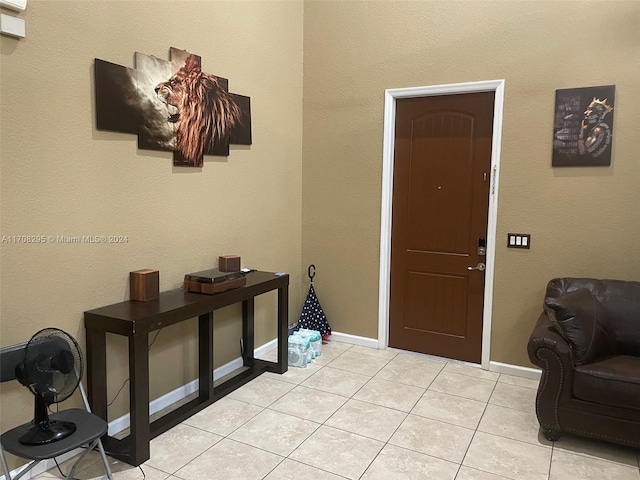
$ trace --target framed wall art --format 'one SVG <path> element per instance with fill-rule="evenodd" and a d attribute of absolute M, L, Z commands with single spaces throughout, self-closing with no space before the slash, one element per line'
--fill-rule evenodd
<path fill-rule="evenodd" d="M 228 79 L 202 72 L 201 58 L 184 50 L 170 48 L 170 61 L 135 52 L 135 68 L 129 68 L 95 58 L 96 120 L 98 129 L 137 134 L 139 149 L 173 151 L 173 162 L 175 166 L 203 167 L 204 155 L 229 156 L 229 144 L 250 145 L 252 141 L 250 97 L 229 92 Z"/>
<path fill-rule="evenodd" d="M 553 148 L 552 166 L 609 166 L 611 162 L 611 156 L 613 136 L 613 125 L 615 98 L 615 85 L 556 90 Z"/>

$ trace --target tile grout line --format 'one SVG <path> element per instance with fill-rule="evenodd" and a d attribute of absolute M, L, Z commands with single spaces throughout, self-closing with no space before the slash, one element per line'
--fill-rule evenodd
<path fill-rule="evenodd" d="M 482 413 L 474 430 L 474 432 L 469 443 L 460 463 L 455 477 L 456 479 L 462 467 L 467 456 L 472 443 L 475 438 L 476 434 L 478 433 L 478 429 L 486 412 L 487 408 L 489 404 L 489 401 L 494 392 L 497 385 L 500 377 L 498 377 L 495 382 L 495 384 L 486 402 Z M 492 473 L 491 471 L 486 473 Z"/>
<path fill-rule="evenodd" d="M 553 459 L 554 454 L 555 450 L 555 442 L 556 441 L 552 442 L 550 459 L 549 462 L 549 466 L 547 478 L 549 479 L 551 478 L 551 474 Z"/>
<path fill-rule="evenodd" d="M 291 458 L 291 455 L 295 452 L 315 433 L 323 426 L 326 426 L 330 428 L 334 428 L 324 424 L 333 415 L 330 415 L 323 423 L 315 422 L 319 425 L 295 448 L 286 456 L 271 470 L 263 478 L 263 480 L 267 477 L 286 460 L 288 459 L 291 461 L 299 463 L 306 466 L 320 470 L 327 473 L 333 474 L 348 480 L 348 477 L 344 477 L 343 475 L 335 474 L 319 467 L 307 464 L 298 460 Z M 294 386 L 290 391 L 281 396 L 276 400 L 263 409 L 263 411 L 268 409 L 274 412 L 285 414 L 284 412 L 280 412 L 276 410 L 272 410 L 270 407 L 283 397 L 299 386 L 302 387 L 302 383 L 308 380 L 315 375 L 324 368 L 326 367 L 336 359 L 343 355 L 346 352 L 352 348 L 350 347 L 340 352 L 340 354 L 335 357 L 325 364 L 321 365 L 317 372 L 314 373 Z M 286 414 L 296 418 L 309 421 L 310 420 L 290 414 Z M 315 389 L 312 387 L 306 387 L 306 386 L 302 388 L 308 388 L 308 389 L 321 391 L 323 390 Z M 353 397 L 347 397 L 340 395 L 336 394 L 334 395 L 340 396 L 347 399 L 347 401 Z M 254 448 L 259 448 L 252 445 L 248 445 Z M 284 383 L 288 383 L 281 380 L 277 380 Z M 336 411 L 343 407 L 341 405 Z M 267 453 L 273 453 L 272 451 Z M 330 392 L 324 392 L 327 393 L 332 393 Z M 237 428 L 234 432 L 238 430 Z"/>
<path fill-rule="evenodd" d="M 502 375 L 499 375 L 495 382 L 494 386 L 487 402 L 482 402 L 485 403 L 485 404 L 482 415 L 481 414 L 480 420 L 474 431 L 474 435 L 472 438 L 472 442 L 475 435 L 479 430 L 478 429 L 478 428 L 482 419 L 486 413 L 487 408 L 489 404 L 489 401 L 495 390 L 498 384 L 499 383 L 516 387 L 525 388 L 525 389 L 534 390 L 534 389 L 520 385 L 514 385 L 507 382 L 500 382 Z M 396 428 L 394 432 L 389 439 L 390 440 L 400 427 L 406 420 L 411 413 L 411 412 L 415 407 L 415 406 L 420 399 L 418 399 L 418 400 L 413 406 L 409 412 L 406 412 L 394 409 L 390 407 L 383 407 L 385 408 L 389 408 L 395 411 L 397 411 L 402 412 L 405 416 L 405 417 L 401 424 Z M 373 375 L 365 375 L 371 378 L 365 383 L 365 385 L 369 383 L 373 378 L 377 378 L 377 376 L 380 372 L 383 369 L 395 358 L 398 356 L 396 354 L 396 356 L 390 359 L 384 359 L 387 360 L 384 366 L 380 369 Z M 389 443 L 389 441 L 386 441 L 378 453 L 374 458 L 369 464 L 365 470 L 365 474 L 368 471 L 372 464 L 382 451 L 387 445 L 394 445 Z M 357 392 L 353 394 L 349 397 L 343 397 L 346 398 L 348 402 L 350 400 L 359 401 L 373 405 L 378 405 L 362 400 L 358 400 L 353 397 L 362 389 L 362 387 L 356 391 Z M 330 366 L 330 363 L 337 358 L 339 358 L 346 350 L 342 352 L 337 356 L 326 364 L 321 366 L 322 369 L 325 366 Z M 640 456 L 636 456 L 636 463 L 639 469 L 640 469 Z M 317 429 L 314 432 L 323 425 L 329 427 L 326 423 L 329 420 L 327 419 L 319 425 Z M 496 405 L 504 408 L 508 408 L 512 410 L 519 411 L 524 411 L 519 409 L 514 409 L 510 407 L 506 406 Z M 365 438 L 372 438 L 350 432 L 348 430 L 344 430 L 345 432 L 364 437 Z M 460 470 L 463 465 L 462 466 L 462 463 L 458 464 L 458 473 L 456 473 L 456 477 L 457 476 Z M 496 435 L 496 436 L 512 440 L 516 440 L 518 439 L 513 439 L 509 437 L 502 437 L 502 435 Z M 306 379 L 299 383 L 295 384 L 295 386 L 302 386 L 301 383 L 302 383 L 307 380 Z M 429 390 L 429 388 L 433 382 L 433 380 L 425 390 L 425 392 Z M 472 375 L 465 375 L 466 376 L 470 378 L 478 378 Z M 444 366 L 438 373 L 438 376 L 443 370 L 444 372 Z M 554 447 L 555 443 L 554 444 L 553 442 L 551 447 L 553 452 Z M 550 465 L 549 474 L 550 476 L 551 463 L 551 459 L 549 465 Z M 344 371 L 352 373 L 356 373 L 355 372 L 351 372 L 348 370 L 343 370 Z M 273 404 L 273 403 L 268 406 L 267 408 L 271 409 L 270 408 Z M 342 430 L 338 427 L 330 427 L 333 428 L 337 428 L 338 430 Z M 445 460 L 438 457 L 432 457 L 442 460 Z M 379 358 L 381 357 L 371 356 L 373 358 Z M 403 383 L 399 382 L 394 382 L 400 384 L 404 385 Z M 308 378 L 311 378 L 315 373 L 314 374 L 309 376 Z M 447 372 L 450 373 L 459 373 L 457 372 Z M 420 398 L 424 397 L 424 392 L 423 394 Z M 334 415 L 332 413 L 332 415 L 328 417 L 330 418 Z M 310 466 L 314 468 L 318 468 L 311 465 Z M 306 387 L 305 385 L 305 388 L 313 388 L 311 387 Z M 339 407 L 337 411 L 343 407 Z M 530 443 L 528 442 L 524 442 L 520 441 L 523 443 Z M 422 452 L 417 452 L 415 453 L 419 453 L 423 454 Z M 408 385 L 410 386 L 414 386 L 415 388 L 415 385 Z M 336 395 L 341 396 L 343 395 L 336 394 Z M 298 461 L 293 459 L 292 459 L 292 461 Z M 618 463 L 619 462 L 615 462 L 611 461 L 614 463 Z M 443 394 L 445 393 L 443 392 L 439 392 Z M 295 415 L 291 415 L 295 417 L 297 416 Z M 299 447 L 296 447 L 295 451 Z M 305 464 L 302 462 L 298 462 L 303 464 Z M 340 370 L 342 370 L 337 368 L 335 369 Z M 460 375 L 464 375 L 465 374 L 458 374 Z M 463 398 L 468 398 L 466 397 L 460 397 Z M 301 444 L 304 443 L 305 439 Z M 406 449 L 410 451 L 412 450 L 408 449 Z M 470 442 L 469 446 L 472 443 Z M 397 447 L 400 448 L 404 448 L 402 447 Z M 302 417 L 298 417 L 296 418 L 300 418 Z M 446 423 L 448 422 L 444 422 L 442 423 Z M 467 447 L 467 451 L 468 453 L 468 449 Z M 466 458 L 466 454 L 465 452 L 465 456 Z M 463 460 L 464 462 L 464 458 L 463 456 Z M 365 355 L 367 354 L 362 354 Z M 436 377 L 437 379 L 437 374 Z M 375 440 L 377 439 L 372 439 Z M 471 468 L 473 467 L 468 467 Z M 483 470 L 478 470 L 481 471 Z"/>
<path fill-rule="evenodd" d="M 242 443 L 243 442 L 230 438 L 233 433 L 240 429 L 257 416 L 259 415 L 267 409 L 271 411 L 277 411 L 270 408 L 281 398 L 287 395 L 290 391 L 280 396 L 275 400 L 265 407 L 258 405 L 257 406 L 263 410 L 254 415 L 232 431 L 226 435 L 221 437 L 235 442 Z M 425 394 L 437 376 L 444 371 L 445 365 L 440 370 L 434 378 L 424 390 L 422 394 L 411 407 L 409 411 L 407 412 L 399 410 L 389 407 L 383 407 L 396 411 L 403 413 L 405 417 L 399 426 L 395 429 L 393 434 L 389 437 L 389 441 L 397 431 L 410 415 L 412 411 L 420 400 Z M 348 399 L 346 401 L 352 400 L 357 401 L 361 401 L 365 403 L 368 403 L 372 405 L 381 406 L 376 404 L 375 404 L 362 400 L 358 400 L 354 398 L 357 393 L 373 379 L 377 377 L 375 376 L 396 357 L 397 355 L 390 359 L 385 359 L 386 361 L 384 366 L 378 370 L 375 374 L 371 375 L 365 375 L 371 378 L 359 389 L 349 397 L 343 397 Z M 315 432 L 323 425 L 328 427 L 330 426 L 325 423 L 334 415 L 330 415 L 328 419 L 321 423 L 318 423 L 318 427 L 308 436 L 288 455 L 281 460 L 267 475 L 268 476 L 276 467 L 282 463 L 285 459 L 290 458 L 290 455 L 298 449 L 300 445 L 301 445 Z M 387 445 L 393 445 L 387 440 L 381 448 L 379 452 L 369 464 L 365 470 L 365 473 L 369 469 L 371 465 L 380 454 Z M 332 362 L 343 355 L 348 349 L 342 352 L 333 359 L 326 364 L 320 366 L 319 371 L 326 366 L 330 366 Z M 220 442 L 216 442 L 195 458 L 190 461 L 193 461 L 200 456 Z M 308 379 L 304 379 L 299 383 L 293 383 L 292 391 L 297 386 L 301 386 L 301 382 L 302 383 Z M 234 399 L 236 401 L 247 404 L 254 405 L 247 402 L 243 402 L 242 400 Z M 291 382 L 286 382 L 277 378 L 274 379 L 291 385 Z M 486 409 L 487 403 L 485 402 L 485 408 L 483 411 L 483 416 Z M 251 445 L 245 444 L 252 447 L 260 449 L 261 448 Z M 317 372 L 316 372 L 308 377 L 309 378 L 313 377 Z M 434 456 L 432 457 L 441 460 L 446 460 Z M 461 462 L 458 466 L 458 472 L 462 464 Z M 263 449 L 262 450 L 267 452 L 272 454 L 274 453 Z M 202 431 L 206 431 L 209 433 L 214 433 L 206 430 L 201 429 Z M 346 430 L 345 430 L 346 434 L 347 433 L 355 434 Z M 358 373 L 356 372 L 351 372 L 348 370 L 342 370 L 352 373 Z M 370 438 L 363 435 L 358 435 L 366 438 Z M 293 417 L 300 418 L 295 415 L 292 415 Z M 370 356 L 374 358 L 380 358 L 378 357 Z M 319 468 L 313 466 L 309 465 L 314 468 Z M 496 378 L 496 386 L 498 380 Z M 339 407 L 337 411 L 343 407 Z M 336 427 L 331 427 L 333 428 L 341 429 Z M 173 475 L 173 473 L 169 473 L 169 475 Z M 450 373 L 457 373 L 455 372 L 447 372 Z M 474 376 L 467 376 L 471 378 Z M 406 449 L 410 451 L 412 449 Z M 421 452 L 415 452 L 418 453 L 423 453 Z M 341 370 L 343 369 L 335 368 Z M 399 383 L 398 381 L 394 383 Z M 309 386 L 305 388 L 310 388 Z M 461 398 L 466 398 L 465 396 Z M 372 440 L 377 440 L 376 438 Z M 402 448 L 401 446 L 397 448 Z M 291 459 L 293 461 L 297 461 L 292 459 Z M 298 462 L 303 464 L 303 462 Z M 455 463 L 454 461 L 450 463 Z M 495 384 L 494 387 L 495 390 Z M 475 430 L 474 433 L 475 436 Z M 188 461 L 187 466 L 189 462 Z"/>
<path fill-rule="evenodd" d="M 231 397 L 228 397 L 232 400 L 256 407 L 261 408 L 262 410 L 249 418 L 240 425 L 227 434 L 225 435 L 220 435 L 202 428 L 186 424 L 187 425 L 193 428 L 222 437 L 222 439 L 216 442 L 207 448 L 186 464 L 179 468 L 174 472 L 168 474 L 173 477 L 177 472 L 191 463 L 203 455 L 225 439 L 237 443 L 251 447 L 282 458 L 282 459 L 273 469 L 269 471 L 267 475 L 281 464 L 287 457 L 269 451 L 256 446 L 247 444 L 243 442 L 230 438 L 232 434 L 237 431 L 263 412 L 285 395 L 295 388 L 295 385 L 294 387 L 280 396 L 266 407 L 254 404 Z M 290 383 L 279 380 L 279 382 L 291 385 Z"/>
<path fill-rule="evenodd" d="M 360 390 L 366 386 L 370 381 L 374 379 L 379 372 L 390 363 L 393 359 L 397 357 L 397 355 L 391 359 L 387 360 L 386 364 L 373 375 L 374 376 L 366 375 L 366 376 L 370 377 L 368 381 L 361 387 L 349 397 L 344 397 L 348 399 L 347 402 L 350 400 L 359 401 L 372 405 L 379 406 L 384 408 L 388 408 L 392 410 L 397 411 L 406 415 L 402 422 L 401 422 L 381 448 L 380 450 L 367 466 L 363 473 L 359 478 L 361 478 L 368 470 L 371 466 L 375 460 L 380 454 L 384 448 L 388 445 L 394 446 L 394 447 L 417 453 L 421 455 L 425 455 L 438 460 L 445 461 L 449 463 L 455 464 L 457 463 L 452 461 L 431 455 L 408 448 L 397 446 L 388 442 L 391 440 L 391 439 L 400 428 L 404 424 L 411 413 L 411 412 L 415 407 L 422 397 L 423 398 L 426 392 L 429 391 L 429 388 L 440 374 L 445 371 L 446 363 L 438 372 L 435 377 L 431 380 L 426 388 L 418 387 L 424 390 L 421 396 L 416 401 L 408 412 L 403 411 L 395 409 L 391 407 L 388 407 L 361 400 L 354 398 Z M 318 430 L 321 426 L 325 426 L 329 428 L 334 428 L 337 430 L 347 433 L 359 436 L 364 438 L 368 438 L 372 440 L 381 441 L 361 434 L 356 434 L 347 430 L 343 430 L 337 427 L 330 426 L 325 424 L 333 415 L 333 414 L 318 427 L 314 432 Z M 497 385 L 498 381 L 500 377 L 499 373 L 498 376 L 494 381 L 495 382 L 491 393 L 489 396 L 490 397 Z M 342 355 L 342 353 L 323 366 L 330 366 L 331 363 Z M 351 373 L 358 373 L 347 370 L 344 370 L 333 366 L 334 369 L 343 371 Z M 302 444 L 306 439 L 291 452 L 287 458 L 289 458 L 291 454 L 297 450 Z M 457 374 L 464 376 L 468 378 L 479 378 L 475 376 L 466 375 L 462 374 Z M 481 402 L 485 404 L 485 408 L 483 410 L 483 415 L 488 403 L 488 399 L 487 402 Z M 462 462 L 458 464 L 458 472 L 462 464 Z M 416 414 L 416 416 L 423 418 L 429 418 L 427 417 L 423 417 Z M 312 465 L 304 464 L 311 467 L 316 468 Z M 474 432 L 474 437 L 477 430 L 477 426 Z M 403 384 L 399 382 L 390 382 L 393 383 L 398 383 Z M 467 397 L 458 397 L 463 398 L 468 399 Z M 455 372 L 446 372 L 449 373 L 457 373 Z M 310 379 L 315 373 L 309 377 Z M 482 380 L 488 380 L 487 378 Z M 343 407 L 340 407 L 337 411 Z M 441 423 L 447 423 L 446 421 Z M 414 385 L 409 385 L 414 387 Z M 300 418 L 299 416 L 295 418 Z M 302 461 L 301 463 L 305 464 Z M 272 403 L 270 406 L 274 404 Z M 445 392 L 438 392 L 441 393 Z M 465 454 L 466 457 L 466 451 Z M 464 461 L 464 455 L 463 458 Z M 365 355 L 367 354 L 362 354 Z M 360 374 L 363 375 L 365 374 Z M 453 425 L 455 424 L 450 424 Z M 473 440 L 473 435 L 472 438 Z M 468 446 L 467 449 L 468 451 Z M 457 477 L 457 472 L 456 475 Z"/>
<path fill-rule="evenodd" d="M 379 456 L 383 449 L 388 445 L 389 445 L 389 441 L 408 417 L 410 412 L 406 412 L 388 407 L 383 406 L 375 404 L 354 398 L 357 393 L 363 389 L 370 381 L 374 379 L 379 372 L 390 363 L 393 359 L 397 357 L 397 353 L 395 356 L 390 359 L 386 359 L 386 363 L 374 374 L 358 389 L 350 396 L 345 398 L 348 400 L 323 422 L 319 426 L 312 434 L 316 432 L 320 428 L 324 426 L 328 428 L 334 428 L 337 430 L 347 433 L 383 443 L 382 447 L 374 457 L 368 464 L 361 475 L 357 478 L 361 478 L 364 476 L 371 466 Z M 327 421 L 335 415 L 335 413 L 341 409 L 349 400 L 358 401 L 372 405 L 378 406 L 384 408 L 388 408 L 391 410 L 397 411 L 404 414 L 406 416 L 403 420 L 389 437 L 389 440 L 382 442 L 380 440 L 358 434 L 332 426 L 326 424 Z M 287 457 L 288 459 L 308 438 L 312 435 L 310 435 L 293 450 Z M 328 363 L 324 366 L 329 366 L 335 359 L 340 357 L 342 353 Z M 344 370 L 334 367 L 337 370 L 345 371 L 351 373 L 358 373 L 356 372 L 352 372 L 348 370 Z M 303 464 L 315 468 L 319 468 L 312 465 L 305 464 L 304 462 L 298 462 Z M 411 409 L 413 409 L 419 400 L 418 399 Z M 380 358 L 379 356 L 374 358 Z M 314 375 L 312 375 L 308 378 L 310 378 Z M 420 398 L 422 398 L 423 393 Z M 327 472 L 330 473 L 334 472 Z"/>
<path fill-rule="evenodd" d="M 446 362 L 426 388 L 417 387 L 423 389 L 423 393 L 413 405 L 408 412 L 363 400 L 354 398 L 360 391 L 374 379 L 379 377 L 376 376 L 395 359 L 398 358 L 398 354 L 389 359 L 383 358 L 386 362 L 374 375 L 363 374 L 359 374 L 368 377 L 367 381 L 351 395 L 347 396 L 301 385 L 306 381 L 315 375 L 325 367 L 330 365 L 334 360 L 339 358 L 346 352 L 350 351 L 351 347 L 344 350 L 340 349 L 340 353 L 323 365 L 318 364 L 318 371 L 301 380 L 299 383 L 292 382 L 288 382 L 276 377 L 271 379 L 287 384 L 292 387 L 291 389 L 281 395 L 267 406 L 257 405 L 238 399 L 232 400 L 249 405 L 260 407 L 260 411 L 245 421 L 226 435 L 217 435 L 222 438 L 210 446 L 185 465 L 181 467 L 174 473 L 162 472 L 168 475 L 167 479 L 172 478 L 183 478 L 176 475 L 178 471 L 198 458 L 211 449 L 221 441 L 225 439 L 257 449 L 280 457 L 280 461 L 263 477 L 263 479 L 267 477 L 287 460 L 326 472 L 341 478 L 349 478 L 340 473 L 335 473 L 290 457 L 313 435 L 323 426 L 345 432 L 359 437 L 366 438 L 380 442 L 382 445 L 377 453 L 364 469 L 363 473 L 357 477 L 361 479 L 369 472 L 373 464 L 380 456 L 383 450 L 389 446 L 444 461 L 455 465 L 456 463 L 449 460 L 431 455 L 415 450 L 395 445 L 389 442 L 411 415 L 418 417 L 427 418 L 412 412 L 420 401 L 428 391 L 445 395 L 451 395 L 455 397 L 476 401 L 476 400 L 445 392 L 439 392 L 435 390 L 429 390 L 433 383 L 444 370 L 448 364 Z M 279 455 L 259 447 L 229 438 L 237 431 L 266 410 L 280 413 L 294 417 L 303 420 L 310 421 L 308 418 L 299 417 L 298 415 L 278 411 L 272 408 L 274 404 L 298 387 L 309 389 L 332 394 L 347 400 L 322 422 L 312 422 L 316 424 L 316 428 L 308 435 L 286 456 Z M 388 409 L 402 413 L 404 417 L 400 423 L 386 441 L 383 441 L 336 427 L 327 425 L 327 422 L 351 400 Z M 514 385 L 507 382 L 501 381 L 503 374 L 498 374 L 491 392 L 486 402 L 484 402 L 484 407 L 475 428 L 473 430 L 473 434 L 460 463 L 457 463 L 457 469 L 454 478 L 457 478 L 460 473 L 463 463 L 478 432 L 531 445 L 534 444 L 520 440 L 479 430 L 480 425 L 487 412 L 489 404 L 499 407 L 522 412 L 526 411 L 508 406 L 492 404 L 490 402 L 492 396 L 495 392 L 499 384 L 531 390 L 536 390 L 520 385 Z M 551 473 L 553 460 L 555 453 L 556 442 L 552 442 L 547 480 L 551 478 Z M 631 463 L 629 465 L 632 469 L 637 468 L 640 474 L 640 454 L 636 454 L 634 459 L 630 457 Z M 459 375 L 475 379 L 482 379 L 479 377 L 453 371 L 446 371 L 446 373 Z M 416 385 L 405 384 L 394 380 L 387 380 L 387 382 L 416 387 Z M 360 352 L 352 352 L 373 358 L 382 358 L 374 355 L 370 355 Z M 192 425 L 188 425 L 202 431 L 210 433 L 215 433 Z M 486 471 L 475 467 L 465 466 L 468 468 L 481 472 Z M 335 370 L 351 373 L 358 373 L 334 367 Z M 505 479 L 510 478 L 487 471 L 489 473 Z M 580 455 L 571 451 L 567 451 L 568 454 Z M 610 460 L 611 463 L 623 465 L 613 460 Z M 437 421 L 447 424 L 449 422 L 438 420 Z M 599 460 L 610 461 L 603 458 Z M 452 422 L 451 425 L 457 425 Z"/>
<path fill-rule="evenodd" d="M 338 428 L 327 425 L 326 422 L 338 411 L 345 405 L 348 401 L 353 399 L 353 395 L 357 394 L 357 390 L 354 394 L 349 397 L 344 397 L 342 398 L 347 398 L 347 401 L 340 406 L 333 414 L 329 415 L 329 417 L 321 423 L 319 424 L 318 428 L 315 429 L 313 433 L 306 438 L 293 450 L 289 454 L 286 458 L 291 460 L 313 468 L 316 468 L 322 471 L 348 479 L 348 477 L 344 477 L 343 475 L 336 474 L 327 470 L 322 469 L 316 466 L 307 464 L 298 460 L 292 459 L 291 456 L 295 452 L 303 445 L 306 440 L 307 440 L 322 427 L 324 426 L 328 428 L 334 428 L 337 430 L 343 431 Z M 359 478 L 365 473 L 368 468 L 369 468 L 370 464 L 369 464 L 363 473 Z M 348 432 L 344 431 L 347 433 L 354 434 L 352 435 L 357 435 L 352 432 Z M 378 453 L 374 459 L 378 456 L 380 452 L 378 452 Z M 383 446 L 380 451 L 384 448 L 384 444 Z M 330 364 L 328 364 L 324 366 L 328 366 Z M 361 435 L 364 438 L 368 438 Z M 337 359 L 340 355 L 336 357 Z M 334 394 L 340 396 L 342 395 Z M 263 480 L 265 478 L 267 477 L 263 477 Z M 324 392 L 327 393 L 331 393 L 329 392 Z M 321 391 L 323 390 L 318 390 Z"/>
<path fill-rule="evenodd" d="M 404 423 L 409 416 L 410 411 L 408 412 L 402 412 L 406 414 L 405 415 L 404 419 L 400 423 L 394 430 L 393 432 L 385 442 L 378 452 L 364 470 L 362 474 L 359 477 L 359 479 L 363 479 L 362 478 L 371 467 L 375 461 L 380 455 L 383 450 L 389 445 L 389 442 Z M 350 398 L 357 401 L 357 400 L 353 398 L 353 396 Z M 357 394 L 357 391 L 354 395 Z M 387 364 L 388 365 L 389 361 Z M 361 387 L 362 388 L 365 386 Z M 426 393 L 426 388 L 425 391 Z M 364 402 L 367 403 L 369 402 Z"/>
<path fill-rule="evenodd" d="M 373 376 L 351 395 L 345 404 L 350 400 L 358 401 L 354 398 L 360 390 L 361 391 L 381 370 L 389 364 L 391 360 L 388 360 L 383 367 L 378 370 Z M 380 449 L 374 457 L 367 465 L 364 469 L 362 473 L 358 476 L 358 480 L 362 478 L 373 463 L 378 457 L 387 444 L 385 441 Z M 339 409 L 327 419 L 323 422 L 323 426 L 327 426 L 329 428 L 335 428 L 325 424 Z M 352 434 L 357 435 L 352 432 L 347 432 Z M 396 354 L 393 358 L 395 358 Z M 364 402 L 367 403 L 369 402 Z M 363 437 L 366 438 L 368 437 Z"/>
<path fill-rule="evenodd" d="M 385 448 L 390 445 L 395 448 L 397 448 L 423 455 L 443 461 L 455 464 L 455 462 L 421 452 L 408 448 L 395 445 L 389 442 L 407 420 L 411 414 L 412 411 L 429 389 L 431 385 L 444 369 L 445 364 L 436 375 L 429 383 L 429 385 L 425 388 L 423 394 L 416 401 L 408 412 L 405 412 L 405 417 L 395 429 L 378 453 L 369 464 L 363 473 L 359 478 L 361 479 L 366 473 L 384 449 Z M 456 472 L 456 477 L 461 465 L 462 464 L 458 464 L 458 469 Z"/>

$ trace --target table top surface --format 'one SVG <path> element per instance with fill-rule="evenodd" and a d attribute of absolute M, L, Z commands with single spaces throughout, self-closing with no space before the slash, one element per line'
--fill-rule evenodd
<path fill-rule="evenodd" d="M 112 331 L 113 326 L 104 325 L 105 321 L 140 323 L 152 323 L 160 319 L 177 315 L 179 311 L 181 318 L 189 318 L 248 299 L 269 291 L 286 287 L 289 282 L 289 274 L 276 274 L 272 272 L 253 271 L 246 274 L 247 283 L 243 286 L 212 295 L 186 291 L 181 288 L 161 292 L 158 298 L 147 301 L 134 301 L 130 300 L 90 310 L 85 312 L 85 328 L 97 328 L 103 330 Z"/>

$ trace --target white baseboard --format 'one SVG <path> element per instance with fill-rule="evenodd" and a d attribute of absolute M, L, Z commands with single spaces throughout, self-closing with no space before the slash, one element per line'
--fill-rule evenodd
<path fill-rule="evenodd" d="M 378 349 L 378 340 L 376 339 L 337 332 L 333 332 L 329 338 L 330 340 L 352 344 L 371 348 Z"/>
<path fill-rule="evenodd" d="M 492 361 L 490 361 L 489 366 L 489 370 L 495 372 L 500 373 L 527 378 L 535 380 L 539 380 L 542 373 L 540 369 L 532 368 Z"/>
<path fill-rule="evenodd" d="M 489 371 L 511 375 L 535 380 L 539 380 L 541 376 L 541 370 L 534 368 L 520 366 L 493 361 L 489 361 Z M 339 332 L 332 332 L 330 339 L 331 340 L 378 349 L 379 345 L 378 340 Z M 404 352 L 407 353 L 443 361 L 447 361 L 475 366 L 466 362 L 428 355 L 421 354 L 417 354 L 413 352 Z M 401 350 L 390 348 L 388 350 L 403 352 Z"/>
<path fill-rule="evenodd" d="M 150 402 L 149 407 L 149 413 L 152 415 L 177 402 L 197 391 L 200 382 L 196 379 Z M 217 380 L 235 371 L 243 366 L 243 359 L 239 357 L 215 369 L 213 373 L 213 381 Z M 130 423 L 130 414 L 126 414 L 108 423 L 109 427 L 108 434 L 112 436 L 117 434 L 128 428 Z M 277 346 L 277 338 L 253 350 L 254 356 L 259 357 L 265 354 Z"/>

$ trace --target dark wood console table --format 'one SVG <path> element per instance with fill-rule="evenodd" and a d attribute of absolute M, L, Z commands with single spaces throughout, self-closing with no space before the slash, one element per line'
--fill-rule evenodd
<path fill-rule="evenodd" d="M 159 298 L 145 302 L 128 301 L 85 312 L 88 392 L 89 401 L 94 413 L 107 420 L 107 388 L 106 333 L 128 336 L 129 354 L 130 435 L 123 439 L 108 436 L 103 439 L 105 448 L 112 456 L 137 467 L 150 458 L 149 441 L 266 371 L 281 373 L 287 372 L 288 296 L 289 275 L 278 276 L 273 273 L 255 271 L 246 274 L 247 282 L 244 286 L 213 295 L 193 293 L 178 289 L 161 293 Z M 148 338 L 151 332 L 198 316 L 199 390 L 199 397 L 151 423 L 149 419 L 149 371 Z M 242 301 L 243 323 L 243 364 L 247 369 L 214 388 L 213 379 L 213 311 Z M 273 290 L 278 291 L 278 363 L 254 359 L 254 297 Z"/>

